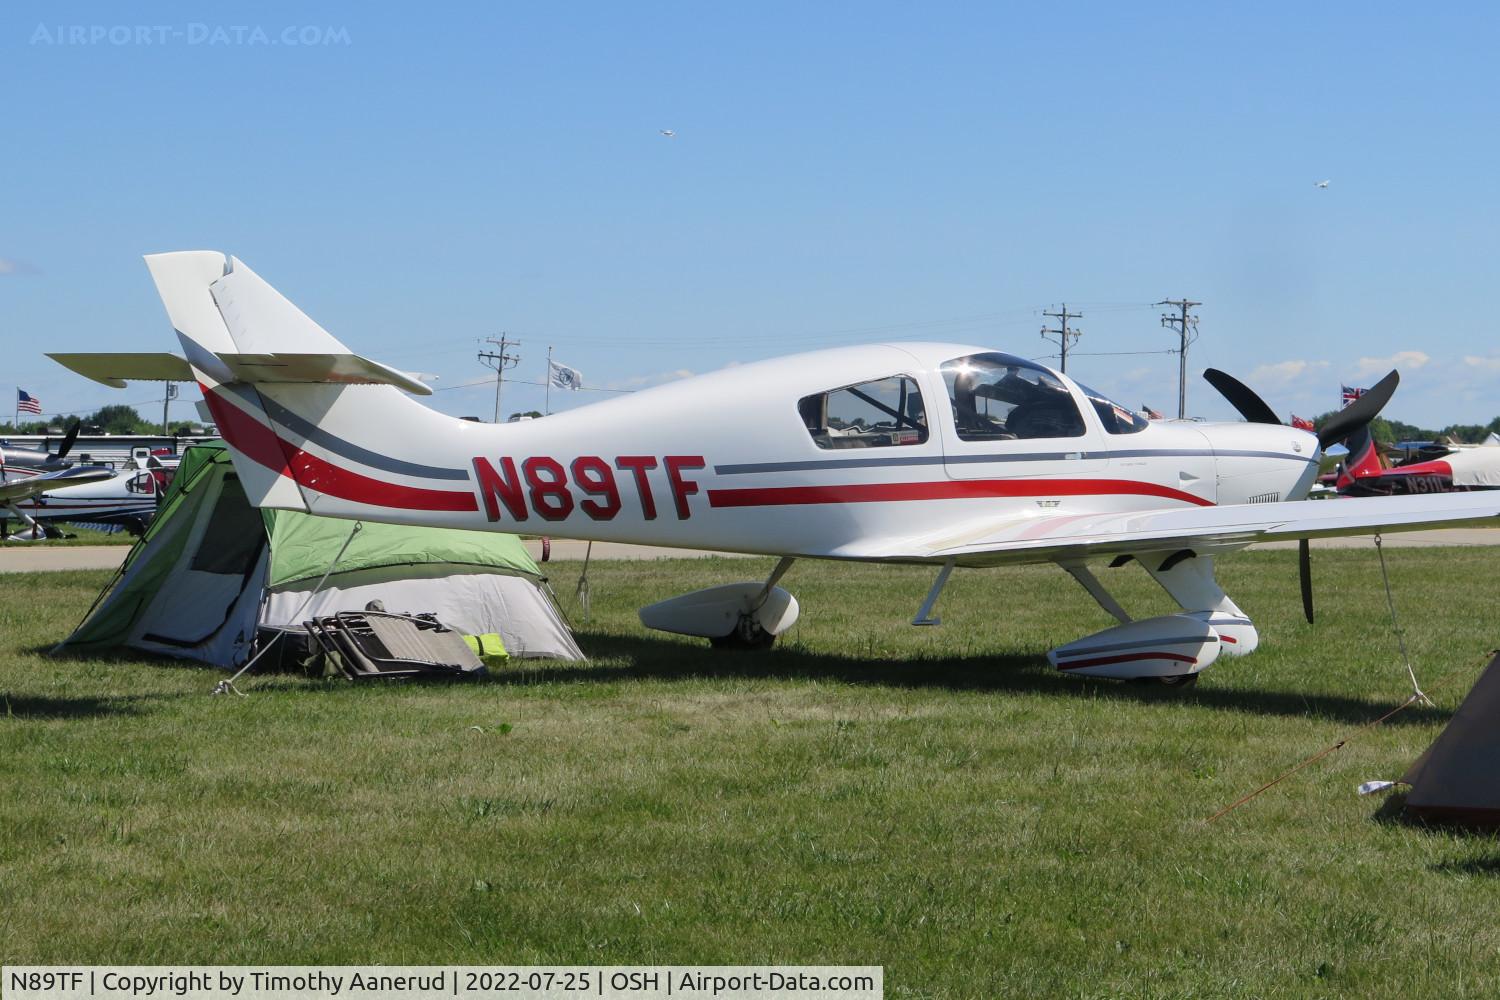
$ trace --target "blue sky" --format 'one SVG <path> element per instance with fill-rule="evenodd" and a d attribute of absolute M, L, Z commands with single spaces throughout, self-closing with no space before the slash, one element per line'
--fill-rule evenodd
<path fill-rule="evenodd" d="M 359 353 L 441 377 L 434 404 L 454 414 L 491 412 L 488 387 L 452 388 L 482 378 L 475 340 L 505 331 L 521 340 L 519 378 L 541 381 L 548 344 L 592 386 L 624 389 L 807 347 L 899 338 L 960 340 L 1041 356 L 1041 311 L 1063 301 L 1085 312 L 1071 372 L 1130 403 L 1175 408 L 1175 356 L 1085 354 L 1167 349 L 1154 300 L 1186 296 L 1203 302 L 1190 370 L 1221 366 L 1253 384 L 1281 413 L 1334 409 L 1340 381 L 1369 384 L 1396 361 L 1405 382 L 1387 413 L 1416 423 L 1483 422 L 1500 413 L 1500 349 L 1491 315 L 1497 256 L 1497 10 L 1493 5 L 1329 4 L 597 4 L 144 6 L 15 3 L 0 10 L 0 77 L 9 96 L 0 210 L 0 307 L 10 378 L 57 410 L 150 400 L 155 387 L 106 390 L 51 365 L 44 349 L 166 350 L 176 346 L 139 256 L 164 249 L 224 249 L 239 256 Z M 1189 410 L 1211 418 L 1233 414 L 1195 375 Z M 540 387 L 507 386 L 505 411 L 541 405 Z M 553 394 L 554 408 L 584 404 L 599 393 Z M 330 44 L 284 44 L 287 30 Z"/>

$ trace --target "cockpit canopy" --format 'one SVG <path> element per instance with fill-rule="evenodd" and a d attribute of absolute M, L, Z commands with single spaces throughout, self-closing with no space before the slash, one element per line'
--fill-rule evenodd
<path fill-rule="evenodd" d="M 1024 359 L 996 351 L 958 357 L 943 364 L 940 370 L 950 397 L 958 439 L 975 442 L 1007 440 L 1076 438 L 1087 434 L 1084 419 L 1072 390 L 1050 370 Z M 814 443 L 823 450 L 921 445 L 929 439 L 928 415 L 917 379 L 907 374 L 896 374 L 803 397 L 798 404 L 799 415 Z M 1147 428 L 1147 420 L 1093 389 L 1078 385 L 1108 434 L 1131 434 Z"/>
<path fill-rule="evenodd" d="M 1047 369 L 1011 355 L 996 352 L 971 355 L 948 361 L 941 369 L 953 405 L 957 434 L 962 441 L 976 441 L 1078 437 L 1086 434 L 1082 416 L 1068 388 Z"/>

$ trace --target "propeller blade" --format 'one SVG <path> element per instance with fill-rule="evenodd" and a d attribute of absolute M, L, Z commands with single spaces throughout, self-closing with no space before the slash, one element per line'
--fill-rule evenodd
<path fill-rule="evenodd" d="M 76 441 L 81 428 L 81 420 L 75 422 L 65 436 L 57 452 L 52 457 L 56 460 L 61 460 L 70 452 Z"/>
<path fill-rule="evenodd" d="M 1310 557 L 1310 544 L 1308 539 L 1304 538 L 1299 540 L 1298 549 L 1298 562 L 1300 589 L 1303 608 L 1306 621 L 1310 624 L 1314 624 L 1314 613 Z"/>
<path fill-rule="evenodd" d="M 1210 368 L 1203 373 L 1203 377 L 1248 421 L 1253 423 L 1280 424 L 1280 420 L 1268 404 L 1246 385 L 1227 373 L 1217 369 Z"/>
<path fill-rule="evenodd" d="M 1331 445 L 1342 441 L 1355 431 L 1371 422 L 1390 400 L 1399 383 L 1399 373 L 1393 370 L 1359 398 L 1333 416 L 1318 433 L 1319 446 L 1325 450 Z"/>

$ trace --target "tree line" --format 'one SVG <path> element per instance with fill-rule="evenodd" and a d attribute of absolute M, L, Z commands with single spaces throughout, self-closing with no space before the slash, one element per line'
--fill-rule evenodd
<path fill-rule="evenodd" d="M 160 434 L 160 424 L 143 418 L 133 407 L 121 404 L 106 405 L 91 414 L 80 417 L 81 432 L 85 434 L 141 435 Z M 72 426 L 73 418 L 58 420 L 21 421 L 19 425 L 10 420 L 0 423 L 0 434 L 26 434 L 43 435 L 51 433 L 62 433 Z M 176 435 L 189 435 L 197 432 L 199 426 L 190 421 L 169 422 L 169 433 Z"/>
<path fill-rule="evenodd" d="M 1387 443 L 1402 441 L 1438 441 L 1447 439 L 1455 443 L 1481 443 L 1491 432 L 1500 432 L 1500 415 L 1486 424 L 1451 424 L 1439 430 L 1435 430 L 1393 419 L 1378 417 L 1370 423 L 1370 431 L 1375 440 Z M 1321 429 L 1338 411 L 1334 410 L 1313 418 L 1314 425 Z"/>

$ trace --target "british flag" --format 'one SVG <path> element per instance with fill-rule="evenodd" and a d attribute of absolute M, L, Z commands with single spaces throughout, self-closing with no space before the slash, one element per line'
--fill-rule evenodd
<path fill-rule="evenodd" d="M 18 388 L 17 391 L 17 401 L 16 408 L 17 412 L 22 412 L 40 415 L 42 411 L 41 404 L 39 399 Z"/>
<path fill-rule="evenodd" d="M 1342 386 L 1342 407 L 1346 407 L 1361 397 L 1367 390 L 1364 388 L 1359 388 L 1346 386 Z"/>

